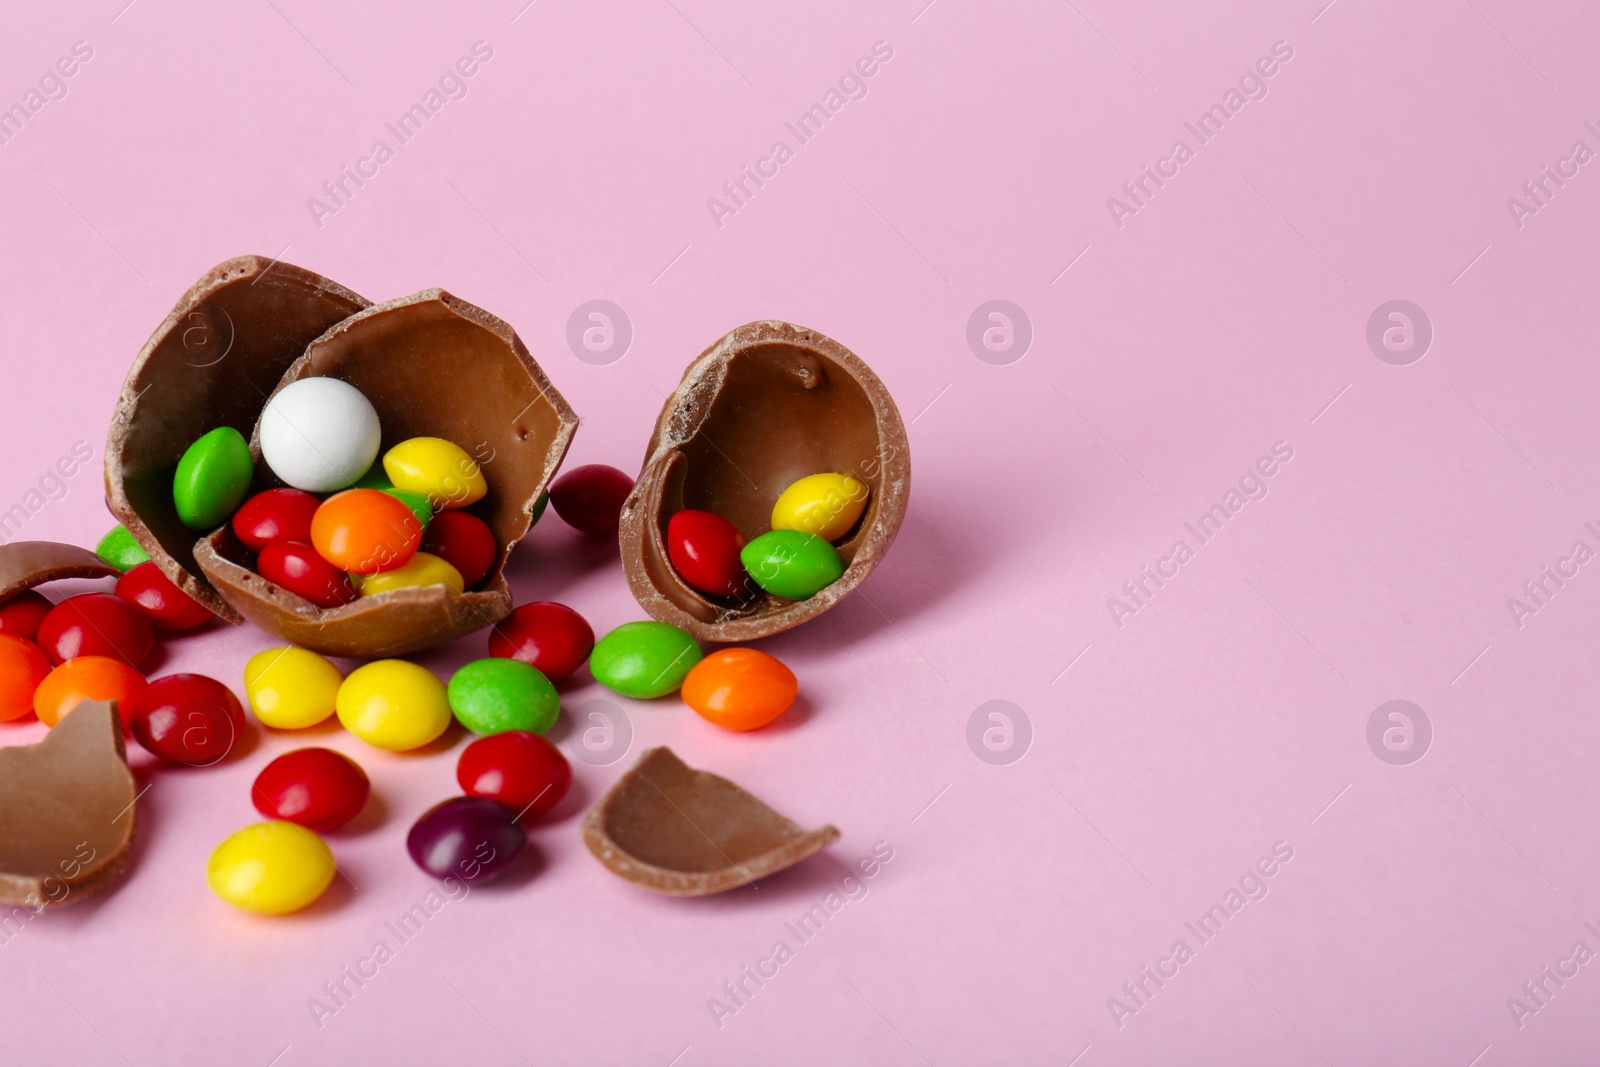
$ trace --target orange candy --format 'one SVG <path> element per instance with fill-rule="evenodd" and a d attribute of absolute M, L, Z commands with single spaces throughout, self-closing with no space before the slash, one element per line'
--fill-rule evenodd
<path fill-rule="evenodd" d="M 749 648 L 727 648 L 706 656 L 690 670 L 681 687 L 681 698 L 701 716 L 714 724 L 730 729 L 744 731 L 757 729 L 773 721 L 791 706 L 797 695 L 797 678 L 783 663 L 768 654 Z"/>
<path fill-rule="evenodd" d="M 99 656 L 80 656 L 66 661 L 54 668 L 38 686 L 33 695 L 33 708 L 40 720 L 52 727 L 81 700 L 116 700 L 125 735 L 128 730 L 127 698 L 146 684 L 144 677 L 135 669 L 115 658 Z"/>
<path fill-rule="evenodd" d="M 11 635 L 0 634 L 0 721 L 11 721 L 24 716 L 34 709 L 34 692 L 51 670 L 49 662 L 42 650 L 31 641 Z"/>
<path fill-rule="evenodd" d="M 378 490 L 359 488 L 345 491 L 330 497 L 317 508 L 312 519 L 312 542 L 318 553 L 330 564 L 349 573 L 366 576 L 404 566 L 415 554 L 421 541 L 422 527 L 417 517 L 406 504 L 393 495 Z"/>

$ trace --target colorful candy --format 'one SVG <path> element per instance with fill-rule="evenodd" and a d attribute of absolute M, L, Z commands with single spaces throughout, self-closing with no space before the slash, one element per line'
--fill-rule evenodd
<path fill-rule="evenodd" d="M 537 668 L 552 682 L 559 682 L 574 672 L 588 659 L 595 642 L 593 630 L 582 616 L 567 606 L 552 602 L 536 602 L 517 607 L 504 619 L 495 625 L 488 639 L 489 656 L 515 659 Z"/>
<path fill-rule="evenodd" d="M 287 821 L 269 821 L 249 825 L 226 838 L 210 855 L 206 875 L 209 886 L 219 898 L 242 909 L 267 916 L 296 912 L 318 899 L 331 883 L 337 868 L 329 847 L 315 832 Z"/>
<path fill-rule="evenodd" d="M 351 574 L 366 575 L 400 567 L 410 560 L 420 544 L 422 528 L 414 513 L 402 502 L 388 493 L 367 489 L 351 489 L 331 497 L 319 506 L 312 521 L 312 542 L 319 554 L 332 565 Z"/>
<path fill-rule="evenodd" d="M 430 809 L 419 818 L 408 833 L 406 850 L 421 869 L 437 878 L 456 878 L 471 884 L 486 883 L 503 874 L 526 845 L 525 835 L 513 818 L 514 813 L 493 800 L 464 796 L 447 800 Z"/>
<path fill-rule="evenodd" d="M 597 642 L 590 656 L 590 673 L 605 686 L 625 696 L 646 699 L 663 696 L 678 689 L 689 671 L 701 658 L 701 648 L 689 633 L 657 620 L 626 623 L 612 630 Z"/>
<path fill-rule="evenodd" d="M 634 485 L 634 479 L 614 467 L 598 464 L 579 466 L 559 477 L 548 487 L 550 502 L 556 512 L 566 523 L 583 532 L 598 537 L 615 538 L 619 529 L 621 508 Z"/>
<path fill-rule="evenodd" d="M 543 737 L 526 731 L 510 730 L 475 740 L 464 749 L 458 762 L 457 779 L 466 795 L 497 801 L 519 817 L 545 812 L 555 807 L 568 792 L 572 777 L 570 765 L 558 749 Z"/>
<path fill-rule="evenodd" d="M 51 727 L 82 700 L 115 701 L 125 734 L 130 728 L 130 698 L 146 685 L 143 675 L 120 659 L 110 657 L 89 655 L 70 659 L 54 668 L 39 684 L 33 695 L 33 708 L 40 721 Z"/>
<path fill-rule="evenodd" d="M 465 589 L 462 575 L 448 562 L 430 553 L 418 551 L 402 566 L 356 579 L 361 597 L 372 596 L 398 589 L 442 585 L 453 595 L 460 595 Z"/>
<path fill-rule="evenodd" d="M 231 689 L 212 678 L 197 674 L 175 674 L 151 681 L 127 698 L 127 717 L 131 733 L 145 749 L 170 762 L 195 766 L 208 766 L 222 760 L 242 737 L 246 727 L 242 707 Z"/>
<path fill-rule="evenodd" d="M 187 528 L 198 531 L 209 530 L 224 523 L 247 496 L 253 472 L 253 463 L 247 442 L 239 431 L 230 426 L 223 426 L 209 432 L 194 442 L 179 460 L 173 482 L 173 494 L 178 516 Z"/>
<path fill-rule="evenodd" d="M 467 452 L 455 443 L 437 437 L 415 437 L 395 445 L 383 456 L 383 468 L 396 488 L 426 497 L 435 510 L 447 510 L 465 507 L 485 497 L 488 485 L 477 464 Z"/>
<path fill-rule="evenodd" d="M 115 584 L 115 594 L 140 610 L 155 629 L 164 632 L 177 632 L 190 630 L 203 625 L 214 617 L 212 612 L 185 593 L 164 574 L 154 561 L 145 561 L 128 570 Z"/>
<path fill-rule="evenodd" d="M 761 588 L 774 595 L 793 600 L 807 599 L 842 576 L 846 567 L 841 556 L 829 542 L 814 534 L 788 529 L 771 531 L 755 538 L 741 550 L 741 560 L 746 570 Z"/>
<path fill-rule="evenodd" d="M 559 697 L 554 686 L 537 668 L 511 658 L 486 658 L 466 664 L 454 673 L 446 691 L 449 704 L 456 717 L 466 728 L 479 735 L 490 735 L 513 729 L 542 735 L 554 724 L 559 714 Z"/>
<path fill-rule="evenodd" d="M 312 518 L 321 501 L 309 492 L 293 488 L 275 488 L 258 493 L 246 500 L 234 514 L 231 523 L 234 532 L 241 542 L 253 552 L 259 552 L 269 543 L 279 541 L 310 542 Z"/>
<path fill-rule="evenodd" d="M 669 559 L 685 582 L 703 593 L 720 596 L 741 596 L 750 592 L 750 582 L 739 558 L 744 540 L 732 523 L 718 515 L 702 510 L 687 509 L 675 513 L 668 522 L 667 541 Z"/>
<path fill-rule="evenodd" d="M 869 494 L 867 487 L 856 479 L 840 473 L 821 473 L 802 478 L 789 485 L 778 497 L 771 514 L 771 525 L 774 530 L 793 530 L 811 533 L 829 542 L 843 538 L 855 525 L 865 508 Z"/>
<path fill-rule="evenodd" d="M 708 721 L 732 730 L 746 731 L 757 729 L 773 721 L 792 705 L 797 695 L 797 679 L 788 667 L 772 656 L 751 648 L 726 648 L 710 654 L 693 667 L 683 681 L 681 696 L 686 704 Z"/>
<path fill-rule="evenodd" d="M 52 602 L 34 590 L 29 589 L 19 592 L 0 606 L 0 633 L 33 641 L 37 636 L 42 621 L 55 606 Z"/>
<path fill-rule="evenodd" d="M 70 597 L 55 606 L 40 623 L 38 643 L 55 665 L 82 656 L 114 656 L 135 667 L 148 656 L 154 644 L 153 630 L 144 613 L 126 600 L 109 593 L 85 593 Z"/>
<path fill-rule="evenodd" d="M 320 833 L 331 832 L 346 824 L 364 808 L 370 794 L 369 779 L 359 765 L 339 752 L 326 748 L 312 747 L 290 751 L 271 761 L 258 775 L 252 788 L 252 801 L 259 812 L 270 819 L 290 821 Z"/>
<path fill-rule="evenodd" d="M 332 377 L 307 377 L 282 388 L 269 401 L 260 419 L 260 442 L 263 458 L 271 470 L 287 485 L 311 492 L 329 492 L 349 487 L 371 467 L 381 446 L 381 431 L 378 414 L 364 395 L 354 386 Z"/>
<path fill-rule="evenodd" d="M 446 511 L 436 515 L 425 531 L 421 546 L 422 550 L 444 559 L 458 571 L 466 588 L 473 588 L 483 579 L 494 563 L 498 550 L 494 534 L 482 519 L 462 511 Z"/>
<path fill-rule="evenodd" d="M 125 526 L 119 524 L 111 529 L 99 542 L 95 551 L 98 556 L 117 569 L 125 572 L 140 563 L 150 559 L 149 555 Z"/>
<path fill-rule="evenodd" d="M 31 641 L 21 637 L 0 633 L 0 722 L 16 720 L 33 711 L 35 693 L 41 683 L 51 672 L 49 661 L 41 649 Z"/>
<path fill-rule="evenodd" d="M 322 608 L 332 608 L 356 600 L 358 593 L 349 576 L 323 559 L 312 545 L 288 541 L 279 541 L 266 545 L 258 555 L 257 568 L 262 577 L 288 591 Z"/>
<path fill-rule="evenodd" d="M 339 689 L 336 700 L 336 710 L 341 723 L 353 734 L 376 747 L 394 751 L 405 751 L 417 748 L 438 738 L 450 724 L 451 716 L 445 685 L 427 669 L 407 661 L 391 659 L 369 663 L 351 672 Z"/>
<path fill-rule="evenodd" d="M 244 669 L 244 681 L 247 699 L 254 714 L 266 726 L 281 729 L 302 729 L 322 722 L 335 713 L 337 696 L 344 679 L 337 666 L 321 655 L 299 647 L 288 646 L 264 650 L 251 657 Z"/>

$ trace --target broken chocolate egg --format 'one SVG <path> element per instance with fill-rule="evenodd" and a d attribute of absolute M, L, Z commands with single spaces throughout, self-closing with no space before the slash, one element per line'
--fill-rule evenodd
<path fill-rule="evenodd" d="M 511 595 L 502 572 L 511 548 L 528 532 L 539 497 L 562 460 L 576 428 L 577 416 L 552 386 L 512 327 L 489 313 L 436 288 L 358 311 L 313 340 L 276 388 L 313 376 L 335 377 L 357 388 L 377 410 L 382 431 L 381 455 L 396 444 L 417 437 L 438 437 L 457 444 L 473 458 L 487 480 L 488 494 L 468 509 L 487 523 L 498 547 L 492 565 L 476 589 L 456 594 L 439 585 L 397 589 L 324 610 L 257 574 L 254 557 L 227 524 L 195 545 L 195 557 L 206 578 L 241 616 L 290 642 L 325 654 L 373 658 L 394 656 L 436 645 L 495 623 L 511 611 Z M 280 484 L 265 464 L 257 463 L 257 490 Z M 258 425 L 250 446 L 260 456 Z"/>
<path fill-rule="evenodd" d="M 687 766 L 667 747 L 649 748 L 585 818 L 582 829 L 585 844 L 601 863 L 624 880 L 653 891 L 676 896 L 702 896 L 733 889 L 788 868 L 838 840 L 840 831 L 830 825 L 806 831 L 728 779 Z"/>
<path fill-rule="evenodd" d="M 120 720 L 112 702 L 81 701 L 37 745 L 0 748 L 0 904 L 25 906 L 35 910 L 74 903 L 105 888 L 123 872 L 134 832 L 136 791 L 134 779 L 127 766 Z"/>
<path fill-rule="evenodd" d="M 887 552 L 904 516 L 910 483 L 909 445 L 899 411 L 883 383 L 860 358 L 829 337 L 785 322 L 761 321 L 738 327 L 692 362 L 658 418 L 636 487 L 624 505 L 619 537 L 622 560 L 633 595 L 650 615 L 708 641 L 738 642 L 770 635 L 807 621 L 830 608 L 861 583 Z M 747 542 L 770 530 L 774 504 L 785 489 L 803 477 L 830 472 L 848 475 L 865 484 L 870 494 L 863 515 L 835 546 L 846 565 L 844 575 L 805 600 L 789 600 L 759 590 L 745 597 L 722 597 L 697 591 L 680 577 L 668 557 L 667 524 L 682 509 L 706 510 L 729 520 Z"/>
<path fill-rule="evenodd" d="M 208 582 L 194 560 L 195 533 L 181 522 L 174 502 L 173 477 L 179 460 L 195 441 L 212 430 L 228 425 L 248 437 L 267 399 L 291 364 L 329 327 L 371 303 L 333 281 L 299 267 L 258 256 L 242 256 L 213 267 L 187 291 L 142 348 L 127 377 L 112 419 L 106 449 L 106 491 L 109 507 L 169 579 L 212 612 L 236 624 L 243 618 Z"/>
<path fill-rule="evenodd" d="M 18 541 L 0 545 L 0 605 L 19 593 L 45 583 L 67 578 L 89 579 L 121 576 L 119 572 L 90 550 L 62 543 L 42 541 Z"/>

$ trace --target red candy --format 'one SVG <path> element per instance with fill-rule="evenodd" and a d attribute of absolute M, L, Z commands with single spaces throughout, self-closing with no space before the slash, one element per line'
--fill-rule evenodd
<path fill-rule="evenodd" d="M 232 518 L 232 527 L 241 542 L 253 552 L 259 552 L 268 544 L 275 541 L 292 541 L 310 544 L 312 518 L 321 501 L 309 492 L 292 488 L 278 488 L 264 491 L 246 500 Z"/>
<path fill-rule="evenodd" d="M 465 588 L 470 589 L 483 579 L 493 564 L 498 548 L 494 535 L 486 523 L 475 516 L 459 510 L 450 510 L 435 514 L 423 536 L 421 550 L 444 559 L 460 572 Z"/>
<path fill-rule="evenodd" d="M 571 767 L 562 753 L 543 737 L 529 732 L 512 730 L 481 738 L 473 742 L 462 752 L 457 769 L 458 782 L 468 795 L 497 801 L 515 814 L 536 814 L 550 810 L 566 795 L 571 783 Z"/>
<path fill-rule="evenodd" d="M 242 706 L 232 690 L 212 678 L 197 674 L 176 674 L 153 680 L 126 699 L 126 715 L 131 733 L 145 749 L 170 762 L 195 766 L 207 766 L 222 760 L 242 736 L 246 727 Z"/>
<path fill-rule="evenodd" d="M 687 584 L 704 593 L 722 596 L 740 596 L 750 591 L 750 581 L 739 556 L 745 541 L 733 524 L 719 515 L 704 510 L 683 510 L 674 514 L 668 522 L 667 543 L 669 557 L 675 569 Z"/>
<path fill-rule="evenodd" d="M 33 641 L 38 633 L 41 622 L 54 606 L 52 602 L 32 589 L 20 592 L 0 606 L 0 633 Z"/>
<path fill-rule="evenodd" d="M 258 570 L 263 578 L 323 608 L 336 607 L 356 600 L 357 592 L 347 575 L 324 560 L 310 544 L 283 541 L 269 544 L 262 549 L 258 558 Z"/>
<path fill-rule="evenodd" d="M 617 535 L 623 503 L 634 487 L 634 480 L 622 471 L 606 465 L 595 464 L 578 467 L 558 477 L 548 488 L 550 504 L 564 521 L 575 528 L 592 536 L 613 538 Z"/>
<path fill-rule="evenodd" d="M 257 810 L 267 818 L 287 820 L 321 833 L 337 829 L 355 817 L 366 804 L 370 791 L 370 783 L 362 768 L 343 754 L 327 748 L 313 747 L 290 751 L 270 762 L 259 774 L 252 789 L 252 800 Z"/>
<path fill-rule="evenodd" d="M 134 566 L 118 580 L 115 587 L 116 595 L 140 609 L 157 631 L 170 632 L 189 630 L 202 625 L 214 617 L 212 612 L 191 598 L 166 577 L 155 562 L 147 561 Z"/>
<path fill-rule="evenodd" d="M 489 637 L 488 648 L 490 656 L 515 659 L 535 667 L 552 682 L 558 682 L 571 674 L 586 661 L 596 641 L 593 630 L 583 617 L 567 606 L 551 602 L 537 602 L 520 606 L 494 626 Z"/>
<path fill-rule="evenodd" d="M 153 630 L 144 613 L 126 600 L 110 593 L 86 593 L 67 598 L 53 608 L 41 622 L 37 641 L 54 665 L 79 656 L 102 656 L 115 658 L 135 667 L 149 655 L 154 643 Z"/>

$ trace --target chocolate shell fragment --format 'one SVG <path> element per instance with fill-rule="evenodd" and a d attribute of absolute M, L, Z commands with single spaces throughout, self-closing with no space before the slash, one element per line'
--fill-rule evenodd
<path fill-rule="evenodd" d="M 585 818 L 582 830 L 585 843 L 602 864 L 626 881 L 663 894 L 698 897 L 736 888 L 792 866 L 838 840 L 840 831 L 829 825 L 806 831 L 729 780 L 685 765 L 669 748 L 649 748 Z"/>
<path fill-rule="evenodd" d="M 899 411 L 883 383 L 864 362 L 833 339 L 792 324 L 767 320 L 738 327 L 691 363 L 658 418 L 642 472 L 623 509 L 619 541 L 624 568 L 634 596 L 650 615 L 708 641 L 743 642 L 785 630 L 825 612 L 860 584 L 888 551 L 904 515 L 911 481 L 909 447 Z M 665 535 L 671 515 L 684 508 L 708 510 L 729 520 L 748 541 L 770 530 L 772 507 L 782 491 L 801 477 L 828 472 L 848 474 L 867 485 L 871 495 L 858 525 L 835 545 L 847 566 L 843 576 L 806 600 L 790 601 L 762 591 L 742 600 L 702 594 L 684 582 L 670 562 Z"/>
<path fill-rule="evenodd" d="M 73 904 L 107 887 L 123 873 L 135 826 L 135 780 L 127 767 L 121 726 L 113 703 L 87 700 L 78 704 L 37 745 L 0 748 L 0 904 L 25 906 L 35 909 Z"/>
<path fill-rule="evenodd" d="M 120 576 L 119 572 L 90 550 L 62 543 L 39 541 L 17 542 L 0 545 L 0 605 L 21 592 L 49 582 L 69 578 L 89 579 Z"/>

